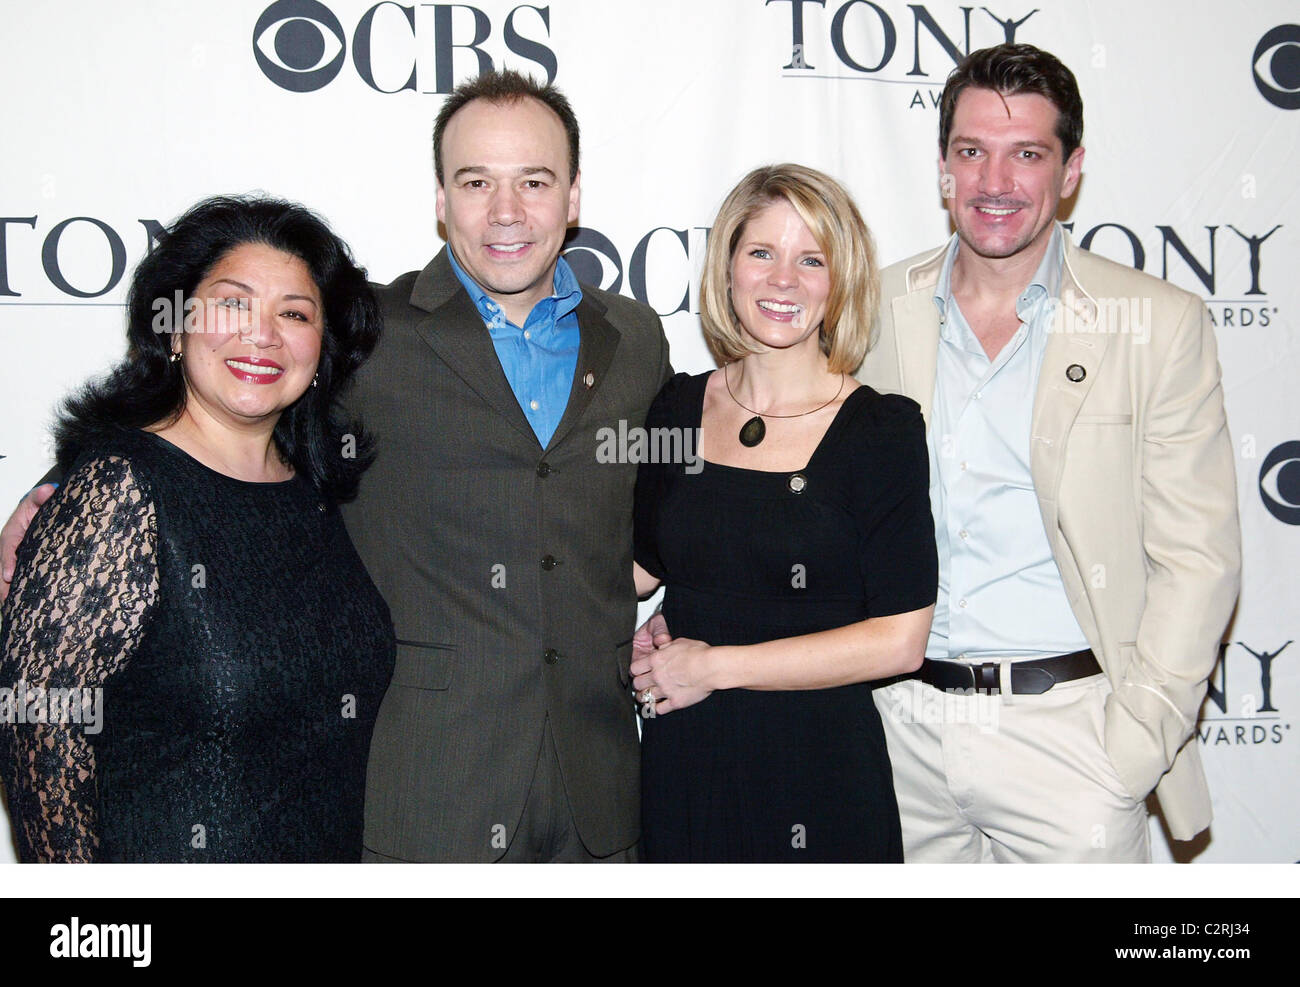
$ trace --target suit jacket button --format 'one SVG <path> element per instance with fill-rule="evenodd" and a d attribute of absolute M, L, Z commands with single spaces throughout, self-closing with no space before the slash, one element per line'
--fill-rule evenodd
<path fill-rule="evenodd" d="M 550 571 L 556 568 L 561 563 L 551 555 L 547 555 L 541 559 L 541 566 L 544 571 Z"/>
<path fill-rule="evenodd" d="M 543 461 L 538 464 L 536 470 L 537 476 L 543 478 L 547 477 L 551 472 L 551 466 L 547 461 Z"/>
<path fill-rule="evenodd" d="M 1071 364 L 1066 369 L 1065 373 L 1068 379 L 1072 382 L 1078 383 L 1084 380 L 1086 376 L 1086 370 L 1082 365 L 1076 364 Z"/>
<path fill-rule="evenodd" d="M 549 648 L 543 652 L 543 659 L 546 664 L 553 665 L 557 663 L 559 656 L 557 649 Z"/>

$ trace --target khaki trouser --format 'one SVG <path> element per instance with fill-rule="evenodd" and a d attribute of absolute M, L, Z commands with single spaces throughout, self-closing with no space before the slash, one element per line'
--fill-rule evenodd
<path fill-rule="evenodd" d="M 902 824 L 906 862 L 1150 862 L 1150 846 L 1145 804 L 1128 795 L 1102 746 L 1104 702 L 1112 687 L 1103 674 L 1057 685 L 1042 695 L 962 695 L 945 693 L 914 679 L 876 690 L 875 699 L 884 723 Z"/>

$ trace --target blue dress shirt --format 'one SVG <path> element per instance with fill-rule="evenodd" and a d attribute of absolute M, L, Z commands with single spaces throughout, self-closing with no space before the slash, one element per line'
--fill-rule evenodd
<path fill-rule="evenodd" d="M 932 508 L 939 562 L 938 598 L 926 654 L 932 658 L 978 661 L 1052 656 L 1089 647 L 1071 608 L 1044 529 L 1030 471 L 1032 406 L 1061 281 L 1064 242 L 1058 224 L 1034 277 L 1016 302 L 1021 326 L 991 362 L 951 294 L 951 273 L 961 241 L 953 236 L 934 294 L 941 325 L 929 446 Z"/>
<path fill-rule="evenodd" d="M 562 257 L 557 260 L 552 295 L 537 302 L 521 327 L 510 322 L 503 311 L 459 265 L 449 247 L 448 255 L 453 271 L 467 291 L 489 332 L 503 371 L 521 408 L 543 449 L 547 447 L 567 407 L 579 355 L 580 333 L 576 310 L 582 299 L 581 289 L 571 269 Z"/>

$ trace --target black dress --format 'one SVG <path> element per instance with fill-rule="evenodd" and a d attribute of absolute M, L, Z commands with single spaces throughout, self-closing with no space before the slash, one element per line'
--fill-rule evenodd
<path fill-rule="evenodd" d="M 247 483 L 210 470 L 165 440 L 140 430 L 116 430 L 84 450 L 59 491 L 40 511 L 22 547 L 0 637 L 0 689 L 25 690 L 29 706 L 12 726 L 0 724 L 0 767 L 22 860 L 217 862 L 358 861 L 361 857 L 365 774 L 372 727 L 394 665 L 394 639 L 388 609 L 356 555 L 338 514 L 301 476 L 281 483 Z M 35 688 L 76 690 L 62 708 L 46 694 L 32 703 Z"/>
<path fill-rule="evenodd" d="M 666 584 L 664 613 L 670 633 L 716 645 L 745 645 L 830 629 L 873 617 L 918 610 L 935 602 L 937 577 L 924 429 L 917 405 L 909 399 L 861 387 L 849 394 L 804 470 L 769 473 L 706 463 L 694 474 L 684 465 L 641 465 L 636 488 L 636 559 Z M 901 862 L 901 834 L 886 745 L 869 683 L 811 691 L 720 690 L 694 705 L 642 723 L 643 853 L 647 861 Z M 678 375 L 665 386 L 647 418 L 647 428 L 699 428 L 708 375 Z"/>

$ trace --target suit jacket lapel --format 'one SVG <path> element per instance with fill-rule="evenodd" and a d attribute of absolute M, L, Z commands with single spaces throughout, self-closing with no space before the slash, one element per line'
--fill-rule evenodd
<path fill-rule="evenodd" d="M 585 291 L 577 309 L 581 342 L 574 378 L 565 412 L 551 439 L 548 450 L 556 447 L 585 413 L 613 358 L 621 337 L 619 332 L 605 318 L 605 307 L 591 296 L 590 291 Z"/>
<path fill-rule="evenodd" d="M 895 324 L 908 326 L 907 332 L 900 335 L 897 341 L 901 392 L 912 397 L 920 405 L 923 418 L 929 423 L 935 384 L 940 327 L 938 311 L 934 303 L 932 289 L 925 288 L 895 299 L 893 303 Z"/>
<path fill-rule="evenodd" d="M 894 299 L 892 303 L 894 326 L 907 326 L 907 332 L 895 333 L 898 356 L 901 393 L 912 397 L 920 406 L 925 422 L 929 422 L 935 386 L 940 329 L 938 309 L 934 302 L 934 289 L 948 249 L 948 243 L 907 271 L 906 281 L 908 293 Z"/>
<path fill-rule="evenodd" d="M 537 438 L 522 410 L 497 357 L 491 338 L 477 309 L 452 270 L 444 248 L 421 273 L 415 282 L 410 300 L 412 305 L 430 313 L 430 317 L 418 320 L 415 329 L 452 371 L 456 374 L 508 423 L 535 443 Z"/>
<path fill-rule="evenodd" d="M 1067 240 L 1058 309 L 1050 325 L 1048 342 L 1045 348 L 1033 410 L 1031 432 L 1031 473 L 1046 528 L 1050 535 L 1058 527 L 1059 491 L 1066 444 L 1082 404 L 1097 378 L 1110 338 L 1105 326 L 1099 326 L 1099 309 L 1097 303 L 1078 282 L 1073 268 L 1080 258 L 1080 250 Z M 1075 381 L 1067 372 L 1076 366 L 1083 369 L 1082 379 Z"/>

